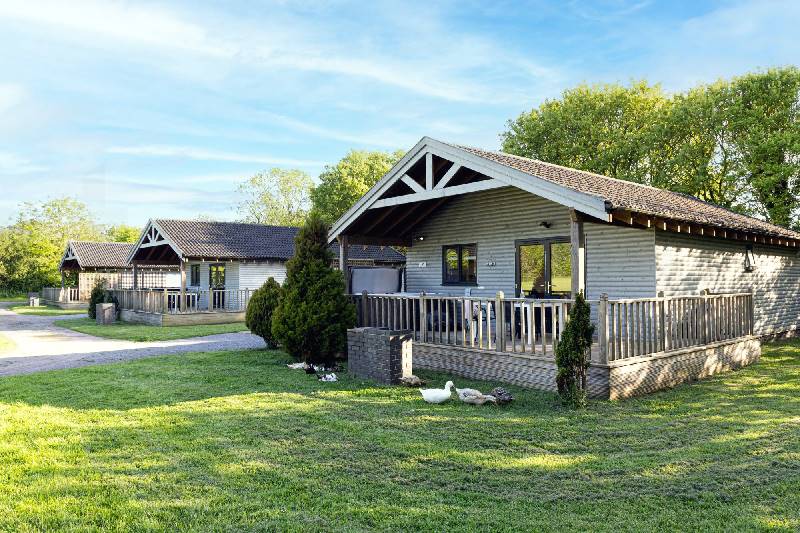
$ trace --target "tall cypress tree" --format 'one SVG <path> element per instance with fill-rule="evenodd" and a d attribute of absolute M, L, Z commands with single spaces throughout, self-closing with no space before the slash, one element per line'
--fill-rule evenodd
<path fill-rule="evenodd" d="M 272 317 L 272 333 L 289 354 L 307 363 L 332 365 L 336 354 L 344 351 L 346 346 L 346 330 L 355 325 L 356 317 L 355 307 L 346 296 L 343 273 L 331 267 L 333 256 L 328 247 L 327 238 L 327 227 L 318 215 L 311 214 L 295 239 L 295 254 L 287 263 L 287 274 L 280 301 Z"/>
<path fill-rule="evenodd" d="M 558 390 L 564 404 L 574 407 L 583 407 L 586 402 L 586 372 L 590 362 L 590 353 L 594 328 L 590 320 L 590 308 L 582 293 L 578 293 L 569 314 L 569 319 L 562 333 L 556 349 L 557 374 L 556 378 Z"/>

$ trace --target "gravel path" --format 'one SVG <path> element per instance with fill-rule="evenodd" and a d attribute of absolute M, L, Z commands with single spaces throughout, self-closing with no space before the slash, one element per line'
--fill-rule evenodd
<path fill-rule="evenodd" d="M 4 376 L 130 360 L 152 356 L 198 351 L 239 350 L 261 348 L 265 346 L 261 338 L 246 332 L 222 334 L 169 341 L 137 342 L 99 338 L 58 327 L 53 323 L 61 319 L 82 317 L 86 315 L 54 316 L 42 316 L 20 315 L 6 309 L 11 303 L 0 303 L 0 333 L 16 343 L 16 347 L 10 351 L 0 353 L 0 376 Z"/>

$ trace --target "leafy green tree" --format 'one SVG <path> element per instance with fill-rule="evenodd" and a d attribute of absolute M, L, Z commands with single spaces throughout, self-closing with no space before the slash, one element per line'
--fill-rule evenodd
<path fill-rule="evenodd" d="M 256 223 L 289 226 L 301 226 L 306 217 L 310 206 L 309 194 L 313 185 L 312 179 L 305 173 L 299 170 L 274 168 L 268 171 L 258 173 L 239 185 L 238 192 L 244 196 L 244 200 L 239 204 L 239 212 L 243 221 Z"/>
<path fill-rule="evenodd" d="M 511 121 L 502 136 L 505 151 L 614 177 L 648 184 L 688 194 L 730 209 L 757 216 L 786 227 L 800 227 L 800 71 L 795 66 L 764 71 L 696 87 L 684 93 L 666 95 L 657 87 L 641 82 L 625 87 L 617 85 L 581 86 L 564 92 L 560 99 L 551 100 Z"/>
<path fill-rule="evenodd" d="M 548 100 L 536 109 L 522 114 L 515 120 L 509 122 L 507 131 L 502 134 L 503 150 L 510 153 L 623 179 L 644 183 L 648 181 L 652 129 L 669 100 L 658 85 L 651 86 L 642 80 L 627 87 L 620 85 L 582 85 L 564 92 L 560 99 Z"/>
<path fill-rule="evenodd" d="M 86 205 L 74 199 L 66 197 L 46 201 L 41 203 L 25 203 L 21 205 L 15 222 L 9 226 L 0 231 L 0 289 L 21 291 L 38 290 L 43 286 L 59 283 L 58 264 L 68 240 L 102 240 L 102 235 Z"/>
<path fill-rule="evenodd" d="M 354 326 L 356 318 L 355 308 L 345 293 L 345 281 L 341 272 L 331 267 L 333 257 L 328 247 L 326 225 L 317 213 L 312 213 L 298 233 L 295 242 L 295 254 L 287 263 L 287 276 L 283 286 L 280 301 L 272 316 L 272 334 L 289 354 L 307 363 L 331 366 L 337 353 L 344 352 L 346 345 L 346 330 Z"/>
<path fill-rule="evenodd" d="M 271 349 L 277 347 L 277 342 L 272 333 L 272 318 L 275 309 L 278 305 L 281 293 L 281 287 L 274 278 L 270 277 L 263 285 L 252 294 L 246 310 L 246 324 L 248 328 L 252 333 L 261 337 L 265 341 L 267 348 Z"/>
<path fill-rule="evenodd" d="M 135 243 L 139 238 L 141 232 L 141 228 L 124 224 L 110 226 L 105 230 L 104 235 L 105 239 L 112 242 Z"/>
<path fill-rule="evenodd" d="M 772 222 L 780 225 L 800 227 L 798 209 L 800 205 L 800 68 L 788 67 L 749 74 L 734 79 L 729 87 L 731 112 L 730 125 L 733 136 L 733 142 L 741 161 L 741 176 L 746 185 L 747 190 L 752 196 L 754 210 Z"/>
<path fill-rule="evenodd" d="M 590 353 L 594 328 L 590 321 L 590 307 L 580 292 L 569 312 L 569 320 L 566 325 L 556 348 L 557 382 L 557 388 L 564 404 L 576 408 L 586 406 L 586 374 L 590 361 Z"/>
<path fill-rule="evenodd" d="M 330 225 L 343 215 L 359 199 L 405 154 L 401 151 L 396 151 L 392 153 L 377 151 L 364 151 L 352 150 L 335 165 L 326 167 L 319 177 L 319 183 L 311 192 L 312 209 L 317 212 L 325 223 Z"/>

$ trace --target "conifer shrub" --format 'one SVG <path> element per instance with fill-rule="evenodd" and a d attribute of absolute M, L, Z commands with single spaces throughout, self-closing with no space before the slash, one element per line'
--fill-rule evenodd
<path fill-rule="evenodd" d="M 295 254 L 287 263 L 287 276 L 282 288 L 280 301 L 272 316 L 272 334 L 286 351 L 296 358 L 308 363 L 332 366 L 336 355 L 346 350 L 346 331 L 355 325 L 356 317 L 355 307 L 345 293 L 345 280 L 342 272 L 331 267 L 333 256 L 328 248 L 327 237 L 327 227 L 318 215 L 311 213 L 295 239 Z"/>
<path fill-rule="evenodd" d="M 556 379 L 558 391 L 564 405 L 575 408 L 586 407 L 586 372 L 590 362 L 592 339 L 594 328 L 590 320 L 590 308 L 582 293 L 578 293 L 569 314 L 569 318 L 556 349 L 557 374 Z"/>
<path fill-rule="evenodd" d="M 246 310 L 246 324 L 248 328 L 252 333 L 261 337 L 265 342 L 268 349 L 273 349 L 277 346 L 277 342 L 272 333 L 272 325 L 273 313 L 278 305 L 281 293 L 281 287 L 274 278 L 270 277 L 263 285 L 252 294 Z"/>
<path fill-rule="evenodd" d="M 106 293 L 105 285 L 103 281 L 99 281 L 93 288 L 90 294 L 89 304 L 88 309 L 88 316 L 92 319 L 96 319 L 96 305 L 100 303 L 105 303 Z"/>

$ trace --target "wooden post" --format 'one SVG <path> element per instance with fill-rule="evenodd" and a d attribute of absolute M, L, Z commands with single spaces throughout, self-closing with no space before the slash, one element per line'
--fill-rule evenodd
<path fill-rule="evenodd" d="M 427 314 L 425 293 L 423 290 L 420 294 L 420 340 L 425 343 L 427 339 Z"/>
<path fill-rule="evenodd" d="M 749 317 L 748 324 L 748 334 L 752 336 L 754 333 L 754 295 L 751 291 L 748 296 L 748 305 L 747 305 Z"/>
<path fill-rule="evenodd" d="M 181 312 L 185 312 L 186 302 L 185 303 L 186 293 L 186 267 L 185 269 L 186 262 L 181 257 L 180 264 L 180 276 L 181 280 L 179 308 Z"/>
<path fill-rule="evenodd" d="M 165 286 L 165 288 L 163 288 L 162 305 L 162 314 L 167 314 L 168 312 L 168 290 Z"/>
<path fill-rule="evenodd" d="M 505 320 L 504 295 L 503 291 L 499 291 L 496 293 L 495 306 L 496 332 L 496 350 L 501 352 L 505 351 L 506 342 L 505 341 Z"/>
<path fill-rule="evenodd" d="M 349 245 L 348 238 L 345 234 L 338 237 L 339 245 L 339 268 L 344 277 L 345 283 L 345 293 L 350 294 L 351 290 L 348 263 L 348 259 Z"/>
<path fill-rule="evenodd" d="M 361 320 L 360 327 L 368 326 L 369 322 L 368 317 L 368 293 L 366 290 L 362 290 L 361 295 Z"/>
<path fill-rule="evenodd" d="M 138 267 L 137 263 L 134 262 L 133 267 L 133 283 L 132 287 L 134 290 L 138 289 Z"/>
<path fill-rule="evenodd" d="M 579 214 L 572 208 L 570 214 L 571 221 L 570 230 L 571 256 L 571 297 L 574 299 L 577 294 L 585 290 L 585 282 L 583 274 L 584 250 L 585 237 L 584 236 L 583 221 Z"/>
<path fill-rule="evenodd" d="M 609 336 L 608 321 L 608 295 L 604 293 L 600 295 L 598 311 L 598 324 L 599 332 L 598 336 L 599 344 L 599 364 L 606 364 L 608 361 L 608 340 Z"/>
<path fill-rule="evenodd" d="M 61 288 L 63 289 L 65 286 L 65 274 L 63 270 L 60 272 L 61 278 Z"/>

